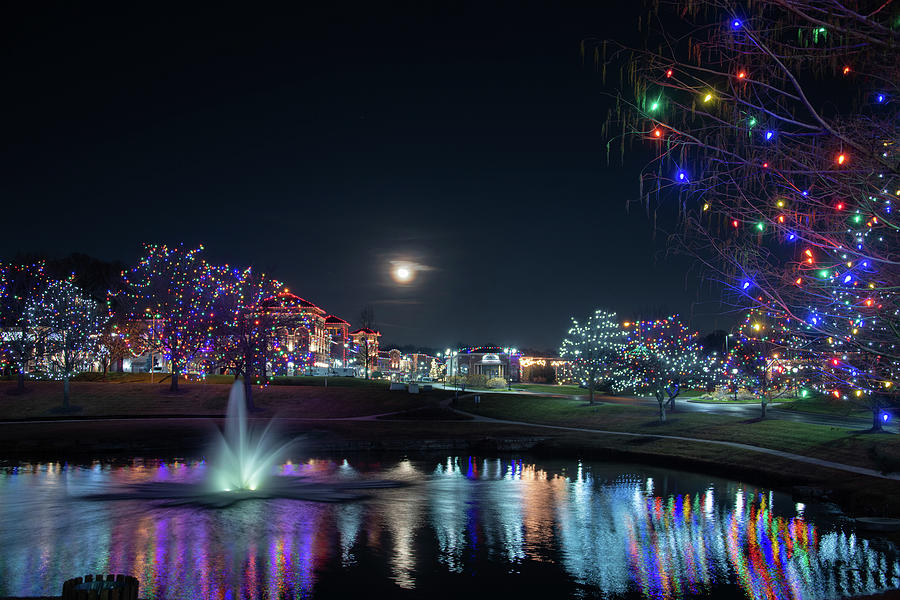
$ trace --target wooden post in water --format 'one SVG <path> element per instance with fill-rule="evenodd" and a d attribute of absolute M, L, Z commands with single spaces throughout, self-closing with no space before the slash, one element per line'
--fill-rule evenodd
<path fill-rule="evenodd" d="M 121 574 L 97 574 L 74 578 L 64 582 L 62 592 L 61 600 L 138 600 L 139 581 L 134 577 Z"/>

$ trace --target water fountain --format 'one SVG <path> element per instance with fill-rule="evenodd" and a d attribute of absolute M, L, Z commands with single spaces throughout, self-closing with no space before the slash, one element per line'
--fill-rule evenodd
<path fill-rule="evenodd" d="M 225 507 L 242 500 L 278 498 L 324 502 L 339 502 L 363 498 L 360 490 L 392 487 L 399 487 L 403 483 L 390 481 L 357 480 L 339 482 L 314 480 L 301 476 L 277 476 L 272 473 L 275 466 L 297 440 L 281 441 L 273 430 L 274 420 L 269 420 L 263 428 L 252 427 L 248 420 L 243 385 L 236 381 L 230 391 L 224 430 L 219 432 L 213 455 L 209 462 L 208 475 L 202 482 L 152 482 L 133 485 L 125 489 L 115 489 L 83 496 L 95 500 L 151 499 L 160 501 L 164 505 L 192 504 L 209 507 Z"/>

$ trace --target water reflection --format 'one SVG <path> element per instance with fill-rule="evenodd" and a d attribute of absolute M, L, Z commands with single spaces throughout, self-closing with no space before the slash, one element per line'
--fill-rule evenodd
<path fill-rule="evenodd" d="M 595 463 L 556 463 L 464 456 L 435 461 L 295 460 L 279 467 L 281 476 L 373 477 L 414 482 L 410 487 L 375 491 L 371 500 L 335 505 L 285 500 L 252 500 L 221 510 L 165 508 L 138 501 L 103 503 L 72 499 L 88 488 L 110 484 L 200 480 L 206 465 L 201 461 L 134 461 L 128 464 L 25 464 L 0 470 L 0 596 L 51 595 L 67 577 L 92 572 L 127 572 L 139 577 L 145 598 L 297 598 L 350 589 L 364 592 L 373 585 L 439 596 L 467 588 L 471 581 L 524 582 L 536 597 L 549 586 L 559 594 L 632 598 L 681 598 L 729 595 L 748 598 L 833 598 L 871 593 L 899 585 L 900 569 L 895 559 L 877 551 L 843 524 L 785 496 L 735 482 L 657 469 Z"/>

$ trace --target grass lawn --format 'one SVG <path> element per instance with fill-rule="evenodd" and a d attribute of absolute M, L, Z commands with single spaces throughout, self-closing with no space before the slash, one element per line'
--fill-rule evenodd
<path fill-rule="evenodd" d="M 262 411 L 262 416 L 273 415 L 300 418 L 321 418 L 363 416 L 416 408 L 432 404 L 448 393 L 440 390 L 414 395 L 399 391 L 389 392 L 387 382 L 358 380 L 351 386 L 334 386 L 330 377 L 328 387 L 308 385 L 273 385 L 266 387 L 254 387 L 253 400 Z M 167 385 L 158 383 L 84 382 L 71 382 L 71 404 L 81 408 L 72 416 L 220 415 L 224 413 L 230 388 L 226 384 L 182 383 L 179 393 L 171 394 Z M 62 403 L 62 382 L 28 381 L 26 394 L 14 394 L 15 382 L 0 383 L 0 419 L 22 419 L 61 416 L 54 411 Z"/>
<path fill-rule="evenodd" d="M 513 389 L 521 389 L 530 392 L 552 394 L 579 395 L 587 395 L 589 391 L 576 385 L 533 384 L 529 383 L 519 383 L 513 385 Z M 601 393 L 595 390 L 595 396 Z"/>
<path fill-rule="evenodd" d="M 108 373 L 104 375 L 100 373 L 81 373 L 71 381 L 84 382 L 123 383 L 151 383 L 150 373 Z M 203 378 L 196 375 L 182 374 L 179 378 L 179 383 L 184 381 L 211 384 L 232 384 L 235 378 L 230 375 L 208 375 Z M 153 373 L 153 384 L 170 384 L 172 380 L 169 373 Z"/>
<path fill-rule="evenodd" d="M 859 405 L 854 403 L 827 395 L 816 395 L 811 397 L 794 399 L 790 404 L 780 407 L 785 410 L 850 417 L 871 418 L 871 412 Z"/>
<path fill-rule="evenodd" d="M 581 399 L 545 398 L 504 395 L 484 395 L 477 409 L 470 398 L 461 399 L 459 408 L 490 417 L 564 426 L 731 441 L 775 449 L 837 462 L 882 470 L 900 471 L 900 436 L 889 434 L 865 434 L 842 428 L 769 419 L 764 421 L 747 420 L 740 417 L 714 414 L 670 412 L 666 423 L 660 423 L 655 407 L 614 404 L 602 404 L 591 406 Z"/>

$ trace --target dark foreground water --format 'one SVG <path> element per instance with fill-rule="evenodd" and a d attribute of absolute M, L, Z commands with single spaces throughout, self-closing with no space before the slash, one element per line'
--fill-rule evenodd
<path fill-rule="evenodd" d="M 451 457 L 440 460 L 311 460 L 283 465 L 281 475 L 343 480 L 359 477 L 410 481 L 409 487 L 375 490 L 371 498 L 342 505 L 283 500 L 250 500 L 219 511 L 192 507 L 162 507 L 146 501 L 88 501 L 76 496 L 141 481 L 198 481 L 206 469 L 204 462 L 144 461 L 87 465 L 37 464 L 0 468 L 0 596 L 58 595 L 63 579 L 88 573 L 130 573 L 140 578 L 142 598 L 165 598 L 454 597 L 560 598 L 565 597 L 638 598 L 832 598 L 876 592 L 900 584 L 900 564 L 873 549 L 842 520 L 768 490 L 723 479 L 655 468 L 594 462 L 532 461 L 474 457 Z"/>

